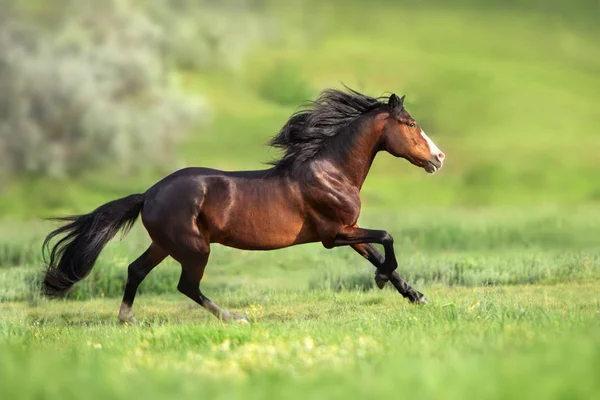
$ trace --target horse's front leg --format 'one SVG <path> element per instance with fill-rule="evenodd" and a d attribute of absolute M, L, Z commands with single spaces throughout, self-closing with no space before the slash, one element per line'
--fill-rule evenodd
<path fill-rule="evenodd" d="M 385 260 L 384 255 L 379 252 L 372 244 L 368 243 L 361 244 L 350 245 L 354 250 L 368 260 L 372 265 L 376 267 L 375 276 L 375 281 L 379 289 L 383 289 L 389 280 L 387 274 L 382 270 L 380 270 Z"/>
<path fill-rule="evenodd" d="M 426 303 L 428 302 L 425 296 L 411 287 L 396 271 L 397 266 L 397 262 L 393 246 L 393 238 L 388 232 L 381 230 L 377 230 L 365 229 L 353 226 L 349 226 L 342 229 L 336 236 L 333 241 L 333 247 L 348 245 L 352 246 L 354 250 L 369 260 L 377 269 L 375 277 L 378 287 L 383 288 L 388 279 L 392 283 L 399 293 L 414 303 Z M 385 254 L 384 256 L 370 243 L 377 243 L 383 245 Z"/>
<path fill-rule="evenodd" d="M 364 257 L 374 265 L 377 269 L 375 273 L 375 281 L 379 289 L 383 289 L 387 282 L 391 281 L 399 292 L 405 297 L 409 298 L 410 302 L 421 303 L 426 303 L 428 302 L 425 296 L 421 293 L 413 289 L 395 270 L 389 273 L 384 266 L 385 257 L 372 244 L 365 243 L 361 244 L 350 245 L 353 249 Z M 418 296 L 413 296 L 415 292 Z"/>
<path fill-rule="evenodd" d="M 368 260 L 372 265 L 376 267 L 375 276 L 374 278 L 378 288 L 383 289 L 389 280 L 388 275 L 383 269 L 383 264 L 385 260 L 384 255 L 379 252 L 372 244 L 368 243 L 362 244 L 356 244 L 351 246 L 354 250 Z"/>

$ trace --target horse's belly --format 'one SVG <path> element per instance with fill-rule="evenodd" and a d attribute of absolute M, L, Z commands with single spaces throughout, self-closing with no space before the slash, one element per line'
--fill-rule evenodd
<path fill-rule="evenodd" d="M 231 223 L 228 228 L 211 234 L 211 242 L 215 242 L 231 247 L 248 250 L 267 250 L 283 248 L 298 244 L 317 241 L 316 237 L 312 231 L 302 219 L 298 218 L 283 218 L 267 217 L 265 218 L 249 218 L 239 219 Z"/>
<path fill-rule="evenodd" d="M 232 247 L 251 250 L 267 250 L 287 247 L 296 244 L 318 241 L 316 235 L 300 209 L 279 204 L 272 204 L 257 202 L 250 206 L 234 206 L 226 209 L 217 217 L 216 213 L 211 215 L 205 226 L 210 232 L 210 241 Z"/>
<path fill-rule="evenodd" d="M 210 241 L 237 248 L 255 250 L 266 250 L 286 247 L 296 244 L 316 241 L 313 231 L 306 222 L 307 218 L 301 192 L 298 185 L 283 179 L 267 180 L 248 180 L 240 179 L 228 180 L 217 178 L 207 181 L 206 194 L 201 209 L 199 222 L 209 234 Z"/>

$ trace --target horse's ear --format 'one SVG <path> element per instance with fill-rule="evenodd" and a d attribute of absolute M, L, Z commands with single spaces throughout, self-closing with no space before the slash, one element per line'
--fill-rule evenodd
<path fill-rule="evenodd" d="M 389 96 L 388 105 L 391 109 L 395 109 L 400 103 L 400 100 L 396 94 L 392 94 Z"/>
<path fill-rule="evenodd" d="M 391 109 L 402 108 L 405 97 L 406 96 L 402 96 L 400 99 L 396 94 L 393 94 L 389 96 L 388 105 Z"/>

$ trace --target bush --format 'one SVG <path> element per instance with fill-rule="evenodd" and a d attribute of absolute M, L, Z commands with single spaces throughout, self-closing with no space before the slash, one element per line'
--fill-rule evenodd
<path fill-rule="evenodd" d="M 15 14 L 0 24 L 0 162 L 4 171 L 45 175 L 73 175 L 90 168 L 110 164 L 125 168 L 135 167 L 141 161 L 165 162 L 169 161 L 175 141 L 193 122 L 201 105 L 195 100 L 178 95 L 172 88 L 169 71 L 163 64 L 161 46 L 163 35 L 160 27 L 124 1 L 112 0 L 100 4 L 90 0 L 71 4 L 64 8 L 60 28 L 47 31 Z"/>

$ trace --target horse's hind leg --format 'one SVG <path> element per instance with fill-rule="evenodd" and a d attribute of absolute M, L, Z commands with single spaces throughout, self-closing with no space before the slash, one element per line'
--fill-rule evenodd
<path fill-rule="evenodd" d="M 167 253 L 153 242 L 146 251 L 132 263 L 128 266 L 128 277 L 121 306 L 119 313 L 118 318 L 121 323 L 137 324 L 137 320 L 134 318 L 132 308 L 136 293 L 139 286 L 152 269 L 162 262 L 166 258 Z"/>
<path fill-rule="evenodd" d="M 237 313 L 231 313 L 227 310 L 223 309 L 206 297 L 200 290 L 200 284 L 210 253 L 209 244 L 203 240 L 197 244 L 194 251 L 186 251 L 184 255 L 180 253 L 172 256 L 180 262 L 182 269 L 181 276 L 177 287 L 179 291 L 206 309 L 218 318 L 225 322 L 232 321 L 247 323 L 249 322 L 247 316 Z"/>

